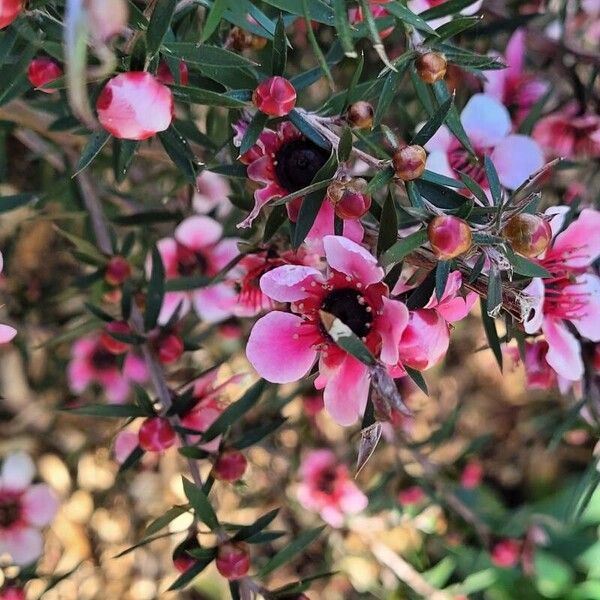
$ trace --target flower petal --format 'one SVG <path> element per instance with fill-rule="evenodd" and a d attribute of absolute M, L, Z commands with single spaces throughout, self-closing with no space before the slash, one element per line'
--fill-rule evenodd
<path fill-rule="evenodd" d="M 399 344 L 403 333 L 409 321 L 409 313 L 407 307 L 401 302 L 384 297 L 382 297 L 383 303 L 383 313 L 377 318 L 376 329 L 381 336 L 382 344 L 380 357 L 383 362 L 389 365 L 394 365 L 398 362 L 399 356 Z"/>
<path fill-rule="evenodd" d="M 323 240 L 327 262 L 331 268 L 357 279 L 365 286 L 381 281 L 383 277 L 384 273 L 383 269 L 379 266 L 375 257 L 368 252 L 365 248 L 346 238 L 339 236 L 325 236 Z"/>
<path fill-rule="evenodd" d="M 455 179 L 456 179 L 456 174 L 450 165 L 447 152 L 440 150 L 435 150 L 428 155 L 426 161 L 426 167 L 429 171 Z"/>
<path fill-rule="evenodd" d="M 25 490 L 32 480 L 35 474 L 35 467 L 31 458 L 25 452 L 16 452 L 7 456 L 2 465 L 0 473 L 0 484 L 2 488 L 17 491 Z"/>
<path fill-rule="evenodd" d="M 542 329 L 548 343 L 549 347 L 546 357 L 548 364 L 562 377 L 571 381 L 577 381 L 584 375 L 584 367 L 581 355 L 581 349 L 578 340 L 561 321 L 550 318 L 545 318 Z"/>
<path fill-rule="evenodd" d="M 246 354 L 249 361 L 259 374 L 267 380 L 274 383 L 288 383 L 296 381 L 305 376 L 310 370 L 315 361 L 317 354 L 308 340 L 300 335 L 301 318 L 295 315 L 274 310 L 258 320 L 251 331 L 246 349 Z"/>
<path fill-rule="evenodd" d="M 543 153 L 537 142 L 527 136 L 516 134 L 508 136 L 499 143 L 492 153 L 491 158 L 497 170 L 500 181 L 504 186 L 510 189 L 516 189 L 532 174 L 542 168 L 544 161 Z"/>
<path fill-rule="evenodd" d="M 324 281 L 322 274 L 316 269 L 312 267 L 301 265 L 283 265 L 265 273 L 260 280 L 260 287 L 262 292 L 274 300 L 281 302 L 295 302 L 305 298 L 309 295 L 307 289 Z"/>
<path fill-rule="evenodd" d="M 324 201 L 312 227 L 307 235 L 304 243 L 307 247 L 309 251 L 321 256 L 324 252 L 323 243 L 323 238 L 327 235 L 331 235 L 335 233 L 334 224 L 335 213 L 332 204 L 328 201 Z M 359 219 L 345 219 L 343 222 L 343 236 L 355 242 L 361 242 L 364 236 L 364 230 Z"/>
<path fill-rule="evenodd" d="M 574 268 L 586 268 L 600 256 L 600 221 L 600 211 L 586 208 L 582 210 L 581 215 L 561 233 L 557 236 L 551 249 L 547 254 L 547 258 L 551 257 L 559 259 L 566 266 Z"/>
<path fill-rule="evenodd" d="M 424 147 L 428 152 L 433 153 L 440 151 L 445 155 L 451 146 L 454 139 L 453 135 L 446 125 L 442 125 L 426 143 Z M 418 131 L 425 124 L 424 122 L 416 127 Z"/>
<path fill-rule="evenodd" d="M 405 329 L 400 343 L 399 352 L 401 363 L 418 370 L 425 370 L 433 366 L 443 358 L 449 346 L 449 331 L 445 319 L 434 309 L 419 309 L 410 313 L 410 320 L 408 325 Z"/>
<path fill-rule="evenodd" d="M 209 323 L 215 323 L 231 317 L 236 304 L 238 295 L 233 287 L 227 282 L 218 284 L 199 289 L 192 292 L 192 299 L 195 311 L 201 319 Z"/>
<path fill-rule="evenodd" d="M 0 344 L 4 344 L 9 342 L 15 337 L 17 333 L 16 329 L 8 325 L 4 324 L 0 324 Z"/>
<path fill-rule="evenodd" d="M 323 399 L 325 408 L 330 415 L 339 425 L 346 426 L 352 425 L 362 417 L 367 403 L 370 380 L 369 372 L 366 366 L 351 355 L 346 355 L 340 364 L 330 371 L 327 375 L 327 382 L 325 386 Z"/>
<path fill-rule="evenodd" d="M 222 227 L 219 223 L 212 219 L 202 215 L 190 217 L 181 222 L 175 230 L 174 234 L 175 240 L 193 250 L 200 250 L 216 243 L 221 238 L 223 231 Z"/>
<path fill-rule="evenodd" d="M 566 286 L 564 290 L 566 294 L 570 293 L 581 295 L 582 300 L 585 304 L 582 316 L 570 319 L 581 335 L 595 342 L 600 342 L 600 277 L 590 273 L 579 276 L 576 284 Z"/>
<path fill-rule="evenodd" d="M 179 312 L 179 316 L 183 316 L 189 312 L 191 304 L 189 296 L 186 292 L 167 292 L 164 296 L 158 319 L 158 323 L 162 325 L 166 324 L 176 312 L 177 308 L 181 305 Z"/>
<path fill-rule="evenodd" d="M 542 326 L 543 320 L 544 319 L 543 308 L 545 296 L 545 285 L 542 278 L 533 278 L 530 284 L 523 289 L 523 294 L 530 297 L 532 305 L 529 314 L 523 324 L 526 333 L 532 334 L 538 332 Z"/>
<path fill-rule="evenodd" d="M 466 104 L 461 114 L 461 121 L 467 134 L 476 147 L 494 147 L 510 133 L 512 125 L 509 113 L 502 103 L 491 96 L 484 94 L 475 94 Z"/>
<path fill-rule="evenodd" d="M 43 547 L 43 541 L 41 533 L 37 529 L 31 528 L 16 528 L 3 532 L 0 544 L 0 549 L 10 554 L 15 564 L 21 566 L 27 565 L 31 563 L 41 556 Z"/>
<path fill-rule="evenodd" d="M 55 494 L 49 486 L 45 484 L 37 484 L 29 488 L 24 495 L 22 500 L 23 516 L 28 523 L 37 527 L 44 527 L 52 521 L 59 507 L 59 501 Z"/>

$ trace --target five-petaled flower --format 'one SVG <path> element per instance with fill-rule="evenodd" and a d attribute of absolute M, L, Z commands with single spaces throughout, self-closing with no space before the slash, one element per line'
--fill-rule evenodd
<path fill-rule="evenodd" d="M 267 272 L 260 280 L 261 290 L 276 302 L 291 303 L 291 312 L 273 311 L 260 318 L 252 329 L 247 347 L 247 357 L 260 375 L 270 381 L 280 383 L 293 382 L 307 375 L 318 357 L 320 374 L 315 383 L 316 388 L 324 388 L 324 404 L 330 415 L 341 425 L 351 425 L 362 415 L 366 405 L 370 381 L 369 368 L 337 345 L 329 335 L 321 319 L 320 311 L 331 314 L 347 325 L 383 363 L 392 367 L 398 362 L 400 338 L 408 322 L 408 310 L 403 303 L 389 298 L 388 288 L 382 281 L 384 274 L 375 257 L 361 246 L 341 236 L 324 236 L 323 241 L 326 261 L 330 270 L 325 274 L 313 267 L 298 265 L 284 265 Z"/>
<path fill-rule="evenodd" d="M 40 529 L 48 525 L 54 517 L 58 508 L 58 499 L 47 484 L 31 484 L 35 474 L 35 467 L 30 457 L 22 452 L 16 452 L 6 457 L 0 471 L 0 554 L 7 553 L 12 557 L 12 561 L 18 565 L 25 565 L 34 561 L 41 555 L 43 542 Z"/>

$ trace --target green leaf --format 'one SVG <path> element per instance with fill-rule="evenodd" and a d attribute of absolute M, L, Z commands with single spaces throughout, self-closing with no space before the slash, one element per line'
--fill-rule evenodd
<path fill-rule="evenodd" d="M 228 406 L 221 414 L 202 435 L 203 442 L 207 442 L 212 440 L 224 432 L 231 426 L 238 421 L 257 403 L 266 387 L 267 383 L 265 380 L 261 379 L 247 390 L 240 399 Z"/>
<path fill-rule="evenodd" d="M 404 23 L 412 26 L 431 35 L 436 36 L 436 32 L 431 27 L 423 17 L 414 13 L 405 6 L 399 0 L 393 0 L 387 3 L 385 10 L 394 15 Z"/>
<path fill-rule="evenodd" d="M 308 6 L 312 19 L 316 21 L 330 26 L 334 25 L 334 15 L 333 11 L 326 3 L 321 0 L 308 0 Z M 301 6 L 301 3 L 296 0 L 264 0 L 267 4 L 291 14 L 299 16 L 304 16 Z"/>
<path fill-rule="evenodd" d="M 231 446 L 239 450 L 252 446 L 258 443 L 278 429 L 282 425 L 286 422 L 287 419 L 283 417 L 277 417 L 252 429 L 246 430 L 242 436 L 235 440 L 231 441 Z"/>
<path fill-rule="evenodd" d="M 284 75 L 286 68 L 288 43 L 285 32 L 285 22 L 280 14 L 276 27 L 273 42 L 271 64 L 271 71 L 272 75 Z"/>
<path fill-rule="evenodd" d="M 15 62 L 8 63 L 0 69 L 0 79 L 3 83 L 0 92 L 0 105 L 5 104 L 21 91 L 25 91 L 30 85 L 27 79 L 27 68 L 38 50 L 35 44 L 27 45 L 19 55 Z"/>
<path fill-rule="evenodd" d="M 429 396 L 428 387 L 423 376 L 421 372 L 405 365 L 402 365 L 410 379 L 427 395 Z"/>
<path fill-rule="evenodd" d="M 493 352 L 500 369 L 502 372 L 503 364 L 503 356 L 499 338 L 496 327 L 495 320 L 487 314 L 486 308 L 486 303 L 484 298 L 481 298 L 481 310 L 482 320 L 489 347 Z"/>
<path fill-rule="evenodd" d="M 489 156 L 484 156 L 484 167 L 494 206 L 501 206 L 502 202 L 502 190 L 497 171 Z"/>
<path fill-rule="evenodd" d="M 123 226 L 135 226 L 153 224 L 159 224 L 171 222 L 179 222 L 183 217 L 182 212 L 174 212 L 170 210 L 158 210 L 150 210 L 141 212 L 137 212 L 124 215 L 117 215 L 110 218 L 111 222 Z"/>
<path fill-rule="evenodd" d="M 286 221 L 288 217 L 287 211 L 284 206 L 274 206 L 268 216 L 266 221 L 262 239 L 263 243 L 268 243 Z"/>
<path fill-rule="evenodd" d="M 206 42 L 217 29 L 226 9 L 228 8 L 229 0 L 214 0 L 204 24 L 200 41 L 202 43 Z"/>
<path fill-rule="evenodd" d="M 445 121 L 448 127 L 461 143 L 465 149 L 475 156 L 475 151 L 464 129 L 456 106 L 453 103 L 449 110 Z M 452 97 L 444 80 L 440 80 L 431 85 L 438 102 L 442 103 Z"/>
<path fill-rule="evenodd" d="M 258 139 L 261 133 L 262 133 L 269 118 L 267 114 L 257 111 L 250 122 L 243 136 L 239 150 L 239 154 L 242 155 L 252 148 Z"/>
<path fill-rule="evenodd" d="M 517 254 L 513 252 L 506 252 L 506 256 L 511 264 L 515 273 L 528 277 L 535 277 L 544 278 L 551 277 L 551 273 L 541 265 Z"/>
<path fill-rule="evenodd" d="M 281 509 L 277 508 L 272 510 L 258 518 L 255 522 L 250 525 L 244 526 L 239 529 L 232 539 L 232 541 L 243 541 L 259 533 L 271 524 L 271 523 L 277 516 L 280 510 Z"/>
<path fill-rule="evenodd" d="M 379 256 L 390 248 L 396 243 L 398 236 L 398 220 L 395 206 L 394 197 L 389 190 L 383 206 L 380 223 L 379 233 L 377 243 L 377 256 Z"/>
<path fill-rule="evenodd" d="M 352 38 L 352 34 L 348 20 L 348 10 L 346 0 L 334 0 L 334 7 L 335 29 L 339 40 L 346 56 L 350 58 L 356 58 L 357 54 L 355 50 Z"/>
<path fill-rule="evenodd" d="M 572 590 L 574 575 L 573 569 L 564 561 L 546 550 L 536 549 L 534 555 L 534 563 L 535 583 L 538 590 L 543 597 L 550 598 L 567 598 L 567 593 Z"/>
<path fill-rule="evenodd" d="M 258 577 L 263 578 L 289 562 L 298 554 L 315 541 L 326 527 L 322 526 L 301 533 L 289 544 L 271 558 L 258 572 Z"/>
<path fill-rule="evenodd" d="M 330 150 L 331 146 L 329 142 L 295 109 L 289 113 L 288 118 L 306 137 L 322 148 Z"/>
<path fill-rule="evenodd" d="M 226 108 L 242 108 L 246 106 L 246 101 L 237 97 L 232 92 L 226 93 L 222 93 L 191 86 L 180 86 L 172 85 L 171 89 L 175 97 L 180 100 L 187 103 Z"/>
<path fill-rule="evenodd" d="M 437 207 L 445 209 L 454 209 L 462 207 L 469 200 L 465 197 L 452 189 L 445 186 L 436 184 L 421 179 L 415 181 L 419 193 Z"/>
<path fill-rule="evenodd" d="M 73 173 L 73 177 L 86 168 L 100 152 L 112 136 L 106 130 L 101 130 L 91 135 L 82 151 L 82 153 Z"/>
<path fill-rule="evenodd" d="M 342 109 L 340 112 L 345 112 L 349 106 L 354 100 L 353 94 L 359 85 L 359 81 L 363 71 L 364 65 L 364 55 L 365 54 L 361 53 L 358 63 L 355 68 L 345 96 Z"/>
<path fill-rule="evenodd" d="M 368 366 L 374 366 L 377 361 L 365 344 L 346 324 L 334 315 L 323 310 L 319 310 L 319 314 L 321 323 L 334 342 L 341 348 L 353 356 L 362 363 Z"/>
<path fill-rule="evenodd" d="M 385 80 L 383 88 L 378 100 L 374 115 L 373 126 L 375 128 L 380 125 L 383 118 L 386 114 L 395 97 L 398 86 L 409 64 L 406 64 L 401 67 L 397 67 L 398 71 L 391 71 L 385 75 Z"/>
<path fill-rule="evenodd" d="M 189 568 L 175 580 L 167 590 L 170 591 L 180 589 L 193 581 L 213 560 L 213 558 L 199 559 Z"/>
<path fill-rule="evenodd" d="M 485 192 L 478 183 L 467 174 L 465 173 L 459 173 L 460 177 L 462 181 L 468 189 L 479 201 L 484 206 L 488 204 L 488 200 Z"/>
<path fill-rule="evenodd" d="M 436 280 L 435 287 L 436 297 L 438 301 L 441 301 L 447 285 L 448 279 L 452 266 L 452 260 L 441 260 L 437 262 L 436 271 Z"/>
<path fill-rule="evenodd" d="M 148 285 L 144 317 L 144 325 L 145 331 L 149 331 L 155 327 L 162 306 L 165 290 L 165 274 L 163 262 L 158 248 L 155 245 L 152 250 L 152 264 L 150 277 Z"/>
<path fill-rule="evenodd" d="M 153 416 L 153 413 L 149 413 L 139 406 L 131 404 L 119 405 L 108 405 L 92 404 L 73 408 L 61 409 L 66 413 L 80 416 L 84 416 L 104 418 L 131 418 Z"/>
<path fill-rule="evenodd" d="M 204 492 L 192 482 L 183 476 L 182 480 L 184 492 L 192 507 L 197 518 L 208 526 L 213 531 L 219 528 L 219 522 L 210 502 Z"/>
<path fill-rule="evenodd" d="M 57 233 L 69 240 L 82 255 L 92 258 L 100 264 L 106 264 L 106 258 L 96 247 L 96 246 L 87 240 L 70 233 L 61 229 L 56 228 Z"/>
<path fill-rule="evenodd" d="M 161 46 L 163 40 L 168 30 L 177 4 L 177 0 L 161 0 L 156 3 L 149 23 L 146 35 L 148 54 L 150 58 L 154 57 L 158 52 Z"/>
<path fill-rule="evenodd" d="M 130 469 L 140 462 L 146 452 L 138 445 L 134 448 L 122 463 L 120 464 L 118 472 L 121 474 Z"/>
<path fill-rule="evenodd" d="M 220 69 L 227 68 L 254 67 L 256 63 L 241 55 L 219 47 L 215 46 L 186 42 L 172 42 L 170 41 L 164 44 L 163 51 L 164 53 L 183 60 L 192 64 L 197 64 L 203 67 L 215 67 Z"/>
<path fill-rule="evenodd" d="M 173 161 L 175 165 L 189 183 L 195 184 L 199 169 L 199 161 L 192 151 L 187 141 L 172 125 L 165 131 L 159 132 L 158 136 L 164 149 Z"/>
<path fill-rule="evenodd" d="M 502 284 L 500 271 L 496 265 L 492 264 L 490 268 L 488 279 L 488 285 L 486 307 L 486 311 L 489 316 L 493 318 L 497 317 L 502 307 Z"/>
<path fill-rule="evenodd" d="M 124 140 L 113 138 L 112 146 L 113 150 L 113 169 L 117 182 L 120 183 L 124 181 L 135 156 L 136 151 L 140 144 L 140 141 L 130 140 Z"/>
<path fill-rule="evenodd" d="M 433 136 L 439 129 L 444 122 L 449 112 L 453 105 L 453 98 L 449 97 L 441 104 L 433 115 L 414 136 L 411 142 L 413 144 L 424 146 Z"/>
<path fill-rule="evenodd" d="M 339 144 L 337 150 L 337 158 L 339 163 L 346 162 L 350 157 L 352 150 L 353 144 L 353 140 L 352 131 L 349 126 L 344 126 L 340 138 Z"/>
<path fill-rule="evenodd" d="M 362 15 L 367 28 L 368 33 L 374 49 L 383 63 L 390 69 L 394 71 L 397 68 L 390 62 L 381 39 L 377 24 L 373 16 L 370 4 L 368 0 L 358 0 Z M 399 3 L 392 2 L 388 3 L 395 6 L 401 6 Z M 394 13 L 393 9 L 388 12 Z M 403 6 L 400 10 L 404 8 Z"/>
<path fill-rule="evenodd" d="M 5 196 L 0 197 L 0 213 L 2 213 L 22 207 L 31 202 L 38 200 L 38 198 L 35 194 L 31 193 L 22 193 L 18 194 Z"/>
<path fill-rule="evenodd" d="M 398 263 L 428 240 L 427 231 L 423 229 L 415 232 L 399 240 L 388 249 L 380 258 L 380 263 L 383 267 L 393 264 Z"/>
<path fill-rule="evenodd" d="M 370 181 L 367 187 L 367 192 L 372 193 L 376 191 L 386 185 L 393 180 L 394 176 L 394 171 L 392 167 L 386 167 L 378 172 Z"/>
<path fill-rule="evenodd" d="M 442 41 L 458 35 L 468 30 L 481 23 L 482 18 L 479 16 L 475 17 L 463 16 L 454 19 L 436 29 L 437 39 L 432 36 L 424 43 L 430 42 L 434 43 L 437 41 Z"/>
<path fill-rule="evenodd" d="M 420 17 L 426 20 L 432 20 L 447 16 L 458 14 L 463 9 L 475 3 L 478 0 L 449 0 L 439 5 L 420 13 Z"/>

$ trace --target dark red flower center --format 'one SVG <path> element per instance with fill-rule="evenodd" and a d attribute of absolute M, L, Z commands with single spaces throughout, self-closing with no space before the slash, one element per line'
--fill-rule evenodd
<path fill-rule="evenodd" d="M 328 159 L 329 153 L 309 140 L 303 138 L 292 140 L 284 144 L 277 152 L 275 158 L 275 168 L 278 181 L 281 186 L 289 192 L 294 192 L 310 185 L 316 174 Z"/>
<path fill-rule="evenodd" d="M 373 317 L 372 310 L 365 298 L 360 292 L 352 288 L 343 288 L 341 289 L 335 289 L 326 295 L 321 305 L 322 310 L 331 314 L 339 319 L 353 331 L 358 337 L 362 338 L 368 335 L 373 321 Z"/>
<path fill-rule="evenodd" d="M 336 468 L 332 467 L 324 470 L 320 473 L 316 481 L 316 486 L 319 491 L 325 494 L 330 495 L 334 492 L 336 480 L 337 480 L 337 473 Z"/>
<path fill-rule="evenodd" d="M 448 158 L 450 166 L 454 171 L 464 173 L 468 175 L 480 185 L 487 188 L 487 179 L 484 166 L 484 155 L 490 153 L 483 150 L 476 149 L 477 157 L 472 156 L 466 149 L 459 145 L 448 152 Z"/>
<path fill-rule="evenodd" d="M 94 369 L 98 371 L 109 370 L 117 365 L 117 357 L 107 349 L 100 345 L 91 353 L 90 361 Z"/>
<path fill-rule="evenodd" d="M 178 244 L 177 249 L 177 267 L 178 273 L 182 276 L 202 275 L 206 274 L 208 264 L 206 259 L 202 254 L 197 252 L 182 244 Z"/>
<path fill-rule="evenodd" d="M 20 519 L 21 513 L 21 507 L 20 503 L 16 497 L 9 496 L 9 497 L 0 498 L 0 528 L 8 528 Z"/>

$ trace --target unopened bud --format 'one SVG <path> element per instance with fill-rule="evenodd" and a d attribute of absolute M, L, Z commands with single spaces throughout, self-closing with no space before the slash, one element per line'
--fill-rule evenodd
<path fill-rule="evenodd" d="M 415 63 L 418 75 L 425 83 L 432 84 L 444 78 L 447 70 L 447 62 L 445 58 L 442 54 L 435 52 L 428 52 L 418 57 Z"/>
<path fill-rule="evenodd" d="M 216 562 L 217 569 L 222 576 L 229 580 L 236 580 L 242 578 L 248 573 L 250 566 L 250 557 L 246 545 L 241 543 L 226 542 L 219 547 Z"/>
<path fill-rule="evenodd" d="M 342 219 L 346 219 L 351 220 L 358 219 L 369 211 L 372 201 L 371 196 L 366 193 L 367 183 L 363 178 L 355 178 L 348 181 L 335 181 L 331 183 L 327 190 L 327 196 L 334 207 L 335 214 Z"/>
<path fill-rule="evenodd" d="M 361 129 L 371 129 L 373 124 L 374 111 L 372 105 L 365 101 L 358 101 L 349 106 L 347 113 L 347 120 L 351 126 Z"/>
<path fill-rule="evenodd" d="M 392 161 L 396 177 L 405 181 L 411 181 L 420 177 L 425 170 L 427 156 L 424 148 L 418 145 L 409 145 L 399 149 L 394 153 Z"/>
<path fill-rule="evenodd" d="M 549 223 L 543 217 L 534 214 L 520 213 L 510 218 L 502 230 L 502 235 L 508 240 L 514 251 L 526 257 L 531 258 L 538 256 L 544 252 L 548 247 L 552 238 L 552 230 Z"/>
<path fill-rule="evenodd" d="M 468 223 L 462 219 L 451 215 L 438 215 L 429 224 L 427 230 L 429 242 L 435 254 L 441 259 L 446 260 L 453 258 L 465 253 L 471 248 L 472 242 L 472 233 Z"/>
<path fill-rule="evenodd" d="M 113 256 L 109 261 L 106 267 L 104 277 L 105 280 L 109 285 L 116 286 L 120 285 L 131 276 L 131 267 L 128 261 L 123 256 Z"/>

